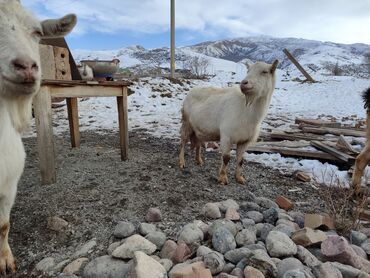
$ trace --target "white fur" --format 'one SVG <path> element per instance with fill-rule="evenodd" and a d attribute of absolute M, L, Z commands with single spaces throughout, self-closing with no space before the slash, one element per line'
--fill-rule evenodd
<path fill-rule="evenodd" d="M 93 70 L 91 67 L 85 64 L 84 64 L 80 66 L 79 65 L 78 69 L 80 73 L 82 80 L 88 80 L 90 81 L 94 79 Z"/>
<path fill-rule="evenodd" d="M 25 160 L 25 153 L 21 138 L 21 132 L 26 128 L 31 117 L 31 106 L 33 97 L 39 91 L 41 74 L 39 69 L 40 65 L 39 42 L 42 35 L 51 36 L 61 36 L 67 34 L 75 25 L 77 18 L 73 15 L 69 15 L 58 20 L 39 21 L 22 7 L 18 0 L 0 0 L 0 276 L 6 274 L 6 270 L 15 271 L 14 259 L 8 244 L 8 239 L 10 211 L 14 201 L 17 189 L 17 185 L 23 171 Z M 14 66 L 12 60 L 23 61 L 32 61 L 32 71 L 34 82 L 26 83 L 26 78 L 23 73 L 24 69 Z"/>
<path fill-rule="evenodd" d="M 184 100 L 182 112 L 183 114 L 181 132 L 180 163 L 181 168 L 185 167 L 184 152 L 185 144 L 189 139 L 197 150 L 197 163 L 202 164 L 203 162 L 200 156 L 200 148 L 202 142 L 220 140 L 220 143 L 223 155 L 227 161 L 232 144 L 237 144 L 237 170 L 236 175 L 238 182 L 244 183 L 244 179 L 240 173 L 239 163 L 242 163 L 242 155 L 249 144 L 254 142 L 258 137 L 261 123 L 266 115 L 275 85 L 275 71 L 278 61 L 271 65 L 262 62 L 258 62 L 250 66 L 247 77 L 241 83 L 240 87 L 222 88 L 214 88 L 210 87 L 193 89 Z M 219 181 L 224 184 L 227 184 L 226 168 L 227 162 L 221 166 Z"/>

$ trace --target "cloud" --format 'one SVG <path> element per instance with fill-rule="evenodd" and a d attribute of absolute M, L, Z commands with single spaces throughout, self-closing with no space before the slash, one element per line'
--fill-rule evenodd
<path fill-rule="evenodd" d="M 256 33 L 282 37 L 290 36 L 348 43 L 359 42 L 370 43 L 370 1 L 324 0 L 299 1 L 295 0 L 273 0 L 255 1 L 235 0 L 231 1 L 219 0 L 176 0 L 176 28 L 209 36 L 220 37 L 238 37 Z M 84 34 L 93 31 L 105 33 L 114 33 L 127 31 L 152 34 L 164 32 L 169 30 L 170 10 L 170 0 L 110 0 L 106 1 L 96 0 L 24 0 L 23 3 L 41 16 L 59 16 L 72 12 L 78 14 L 79 22 L 75 34 Z"/>

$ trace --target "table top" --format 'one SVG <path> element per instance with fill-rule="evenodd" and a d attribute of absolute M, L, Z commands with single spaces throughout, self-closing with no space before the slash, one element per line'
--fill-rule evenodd
<path fill-rule="evenodd" d="M 68 86 L 86 85 L 95 86 L 103 86 L 110 87 L 110 86 L 114 87 L 118 86 L 119 87 L 126 87 L 132 85 L 132 82 L 128 81 L 96 81 L 76 80 L 53 80 L 46 79 L 42 80 L 41 85 L 48 85 L 63 86 L 61 87 Z"/>

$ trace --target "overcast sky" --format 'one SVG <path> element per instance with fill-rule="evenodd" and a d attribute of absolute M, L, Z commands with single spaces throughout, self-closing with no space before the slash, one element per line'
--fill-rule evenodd
<path fill-rule="evenodd" d="M 228 0 L 176 0 L 176 46 L 190 45 L 204 41 L 247 36 L 253 34 L 261 34 L 279 37 L 293 37 L 344 43 L 365 43 L 370 44 L 370 0 Z M 135 44 L 141 45 L 147 48 L 169 46 L 170 0 L 22 0 L 21 2 L 41 18 L 58 17 L 71 12 L 76 13 L 78 17 L 78 25 L 68 39 L 70 46 L 74 49 L 114 49 Z"/>

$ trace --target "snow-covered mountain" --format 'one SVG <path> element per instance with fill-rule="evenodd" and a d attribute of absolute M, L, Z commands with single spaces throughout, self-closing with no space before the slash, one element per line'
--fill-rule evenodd
<path fill-rule="evenodd" d="M 277 38 L 265 36 L 258 36 L 243 38 L 206 42 L 191 46 L 181 47 L 176 49 L 176 68 L 183 68 L 185 61 L 195 56 L 200 56 L 210 60 L 210 65 L 209 69 L 210 73 L 220 70 L 238 71 L 238 62 L 242 62 L 246 59 L 254 61 L 262 61 L 271 62 L 275 59 L 279 59 L 281 63 L 279 67 L 284 70 L 293 71 L 297 71 L 282 51 L 286 47 L 309 72 L 324 73 L 330 73 L 337 63 L 340 68 L 343 75 L 353 75 L 361 77 L 369 77 L 369 69 L 365 62 L 364 55 L 370 52 L 370 45 L 362 44 L 341 44 L 335 43 L 293 38 Z M 169 66 L 170 53 L 168 48 L 145 49 L 141 46 L 136 45 L 117 50 L 101 51 L 75 50 L 72 52 L 77 61 L 84 59 L 111 59 L 115 57 L 121 60 L 121 67 L 126 68 L 153 68 L 157 67 L 168 68 Z"/>

